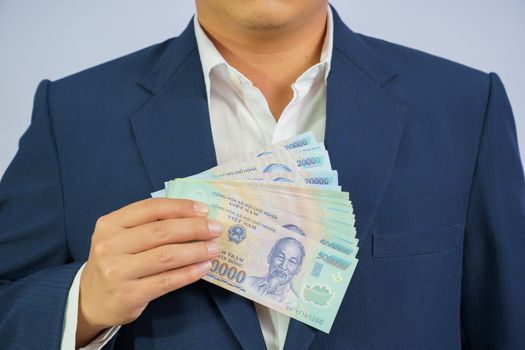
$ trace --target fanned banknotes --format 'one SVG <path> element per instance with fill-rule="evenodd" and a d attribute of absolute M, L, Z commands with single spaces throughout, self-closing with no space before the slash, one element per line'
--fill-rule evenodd
<path fill-rule="evenodd" d="M 212 261 L 211 271 L 203 279 L 307 324 L 326 333 L 330 331 L 357 264 L 358 241 L 356 237 L 353 211 L 348 192 L 342 192 L 338 183 L 337 172 L 332 169 L 328 153 L 323 144 L 316 141 L 312 133 L 308 132 L 253 152 L 184 179 L 176 179 L 165 183 L 165 188 L 151 195 L 158 197 L 182 198 L 200 201 L 211 207 L 209 217 L 223 223 L 227 231 L 218 239 L 221 249 L 219 256 Z"/>

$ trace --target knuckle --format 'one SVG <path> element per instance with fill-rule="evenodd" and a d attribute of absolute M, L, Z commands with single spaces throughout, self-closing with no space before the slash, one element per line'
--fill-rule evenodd
<path fill-rule="evenodd" d="M 108 241 L 95 241 L 93 244 L 93 251 L 95 255 L 96 256 L 100 258 L 105 256 L 109 253 L 110 249 L 110 243 L 109 245 Z"/>
<path fill-rule="evenodd" d="M 104 231 L 109 227 L 109 222 L 110 220 L 107 215 L 105 215 L 98 218 L 95 225 L 95 232 Z"/>
<path fill-rule="evenodd" d="M 174 289 L 174 285 L 175 285 L 173 280 L 170 275 L 165 274 L 161 276 L 160 275 L 158 282 L 158 287 L 160 288 L 161 292 L 166 293 L 171 291 Z"/>
<path fill-rule="evenodd" d="M 120 274 L 119 271 L 119 269 L 112 265 L 108 266 L 107 266 L 102 269 L 102 274 L 105 279 L 109 281 L 114 281 L 118 279 Z"/>
<path fill-rule="evenodd" d="M 156 239 L 161 242 L 167 241 L 169 233 L 168 231 L 166 222 L 161 220 L 157 220 L 159 221 L 154 222 L 152 226 L 153 234 Z"/>
<path fill-rule="evenodd" d="M 163 247 L 163 248 L 159 250 L 158 256 L 157 259 L 158 261 L 161 265 L 171 267 L 175 265 L 177 261 L 177 256 L 167 247 Z"/>
<path fill-rule="evenodd" d="M 158 216 L 159 212 L 160 212 L 161 202 L 159 199 L 155 198 L 150 198 L 146 200 L 145 201 L 146 207 L 149 212 L 155 216 Z"/>

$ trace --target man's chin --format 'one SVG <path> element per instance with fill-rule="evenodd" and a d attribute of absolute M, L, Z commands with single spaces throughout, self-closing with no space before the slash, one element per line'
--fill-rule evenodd
<path fill-rule="evenodd" d="M 286 23 L 285 21 L 279 21 L 274 18 L 245 18 L 242 23 L 245 28 L 252 31 L 261 32 L 273 32 L 278 31 L 285 27 Z"/>

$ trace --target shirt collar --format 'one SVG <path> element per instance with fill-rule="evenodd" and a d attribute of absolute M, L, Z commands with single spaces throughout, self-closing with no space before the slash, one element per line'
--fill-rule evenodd
<path fill-rule="evenodd" d="M 205 33 L 198 21 L 197 14 L 196 12 L 193 20 L 196 39 L 204 76 L 209 101 L 210 81 L 210 74 L 213 68 L 223 65 L 230 67 L 223 57 Z M 326 82 L 329 72 L 333 46 L 333 17 L 331 8 L 328 5 L 327 12 L 327 25 L 325 37 L 320 57 L 320 62 L 309 69 L 302 75 L 297 80 L 306 79 L 308 74 L 314 67 L 324 69 L 324 78 Z"/>
<path fill-rule="evenodd" d="M 333 46 L 333 18 L 332 11 L 330 6 L 328 6 L 327 11 L 327 25 L 325 37 L 320 57 L 320 64 L 324 66 L 325 72 L 325 76 L 324 74 L 325 81 L 327 80 L 330 68 L 332 56 Z"/>
<path fill-rule="evenodd" d="M 228 65 L 225 60 L 205 33 L 198 21 L 197 14 L 196 12 L 193 20 L 194 28 L 197 44 L 199 54 L 203 71 L 205 81 L 206 89 L 208 93 L 208 102 L 210 97 L 210 74 L 212 69 L 217 66 L 224 65 Z"/>

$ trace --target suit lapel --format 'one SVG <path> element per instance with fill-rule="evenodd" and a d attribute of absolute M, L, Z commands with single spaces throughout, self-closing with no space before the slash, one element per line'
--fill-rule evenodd
<path fill-rule="evenodd" d="M 330 72 L 327 87 L 327 114 L 325 144 L 330 156 L 333 168 L 338 170 L 340 182 L 344 190 L 349 192 L 354 208 L 357 234 L 361 241 L 365 239 L 388 182 L 396 157 L 403 129 L 407 107 L 399 103 L 390 95 L 386 86 L 395 75 L 371 50 L 362 38 L 347 28 L 338 16 L 333 8 L 334 18 L 334 45 Z M 319 331 L 292 319 L 289 328 L 285 348 L 287 350 L 309 348 Z M 352 293 L 351 285 L 346 293 Z M 340 310 L 340 312 L 347 312 L 352 310 Z"/>
<path fill-rule="evenodd" d="M 199 55 L 196 46 L 192 22 L 180 37 L 166 44 L 165 51 L 146 79 L 141 82 L 142 86 L 154 95 L 142 108 L 131 117 L 133 132 L 145 167 L 154 190 L 163 188 L 164 181 L 180 177 L 185 177 L 203 171 L 216 165 L 216 161 L 209 117 L 205 87 Z M 264 341 L 256 314 L 252 302 L 209 283 L 205 282 L 205 286 L 242 347 L 248 349 L 264 349 Z"/>
<path fill-rule="evenodd" d="M 154 190 L 163 189 L 165 181 L 180 177 L 185 177 L 200 172 L 216 165 L 215 155 L 202 70 L 194 36 L 192 22 L 188 26 L 179 38 L 173 39 L 164 43 L 163 52 L 157 62 L 140 85 L 152 93 L 153 97 L 137 112 L 131 118 L 134 136 L 140 151 L 141 156 Z"/>
<path fill-rule="evenodd" d="M 152 184 L 155 190 L 162 188 L 165 181 L 180 177 L 185 177 L 200 172 L 216 165 L 216 161 L 207 105 L 206 95 L 203 85 L 198 54 L 195 50 L 182 65 L 178 72 L 174 74 L 172 80 L 132 117 L 133 132 L 140 150 L 143 161 Z"/>
<path fill-rule="evenodd" d="M 337 52 L 333 57 L 334 71 L 328 84 L 326 146 L 330 153 L 333 167 L 338 170 L 340 182 L 345 190 L 349 192 L 353 204 L 356 223 L 357 236 L 362 240 L 367 234 L 388 182 L 396 157 L 404 125 L 407 107 L 399 103 L 389 96 L 381 86 L 375 84 L 367 83 L 363 77 L 358 75 L 354 67 L 350 66 L 345 56 Z"/>

